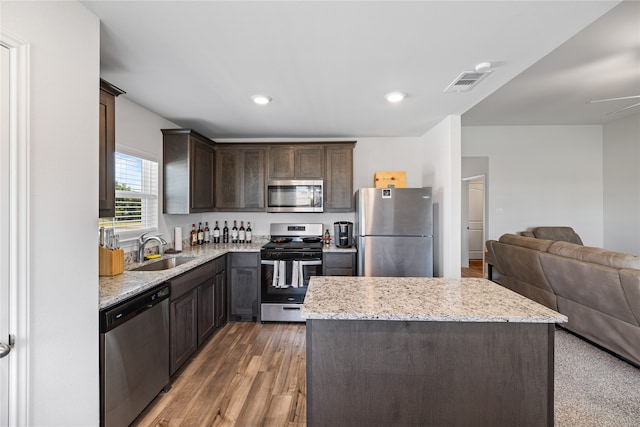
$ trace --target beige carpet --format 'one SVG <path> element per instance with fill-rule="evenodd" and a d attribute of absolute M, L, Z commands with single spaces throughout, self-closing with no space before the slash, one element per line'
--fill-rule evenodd
<path fill-rule="evenodd" d="M 629 364 L 561 329 L 557 329 L 555 335 L 555 426 L 560 427 L 596 427 L 640 427 L 640 369 Z"/>

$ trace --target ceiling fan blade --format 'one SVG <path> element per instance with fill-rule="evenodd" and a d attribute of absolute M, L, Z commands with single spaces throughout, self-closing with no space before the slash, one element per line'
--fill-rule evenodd
<path fill-rule="evenodd" d="M 613 112 L 607 113 L 607 115 L 617 114 L 618 113 L 629 109 L 635 107 L 640 106 L 640 103 L 635 104 L 621 109 Z"/>
<path fill-rule="evenodd" d="M 621 100 L 632 99 L 636 98 L 640 98 L 640 95 L 633 95 L 631 96 L 620 97 L 614 98 L 604 99 L 588 101 L 588 103 L 595 103 L 612 101 Z"/>

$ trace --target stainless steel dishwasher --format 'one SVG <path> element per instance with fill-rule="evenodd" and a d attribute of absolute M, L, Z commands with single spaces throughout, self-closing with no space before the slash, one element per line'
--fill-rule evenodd
<path fill-rule="evenodd" d="M 166 391 L 170 388 L 169 375 L 169 312 L 168 308 L 170 289 L 168 285 L 162 285 L 110 308 L 100 311 L 100 414 L 101 426 L 128 426 L 162 390 Z"/>

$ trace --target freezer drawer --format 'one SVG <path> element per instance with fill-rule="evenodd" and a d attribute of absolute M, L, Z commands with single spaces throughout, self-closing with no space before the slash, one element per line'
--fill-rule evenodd
<path fill-rule="evenodd" d="M 431 236 L 421 237 L 407 237 L 399 236 L 393 237 L 379 236 L 358 237 L 358 271 L 361 276 L 374 277 L 433 277 L 433 240 Z"/>

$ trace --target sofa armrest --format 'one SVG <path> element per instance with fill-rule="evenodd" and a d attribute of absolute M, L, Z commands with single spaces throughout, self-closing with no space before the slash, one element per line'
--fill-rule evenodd
<path fill-rule="evenodd" d="M 640 323 L 640 270 L 636 269 L 622 269 L 620 272 L 620 279 L 623 290 L 630 308 L 639 325 Z"/>

